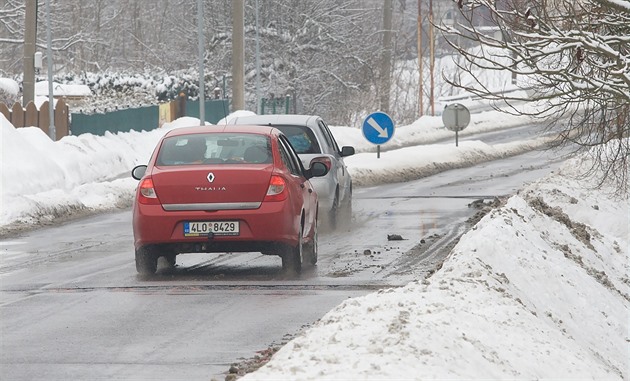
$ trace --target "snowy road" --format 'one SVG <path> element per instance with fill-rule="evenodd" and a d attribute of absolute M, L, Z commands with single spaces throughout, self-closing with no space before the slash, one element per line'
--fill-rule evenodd
<path fill-rule="evenodd" d="M 131 213 L 127 211 L 92 217 L 0 241 L 3 252 L 0 274 L 2 302 L 2 373 L 14 380 L 118 379 L 193 380 L 223 379 L 230 365 L 282 341 L 317 319 L 344 299 L 364 294 L 385 286 L 403 285 L 436 270 L 454 242 L 469 226 L 467 220 L 479 212 L 469 203 L 515 192 L 523 183 L 546 174 L 559 163 L 548 153 L 534 152 L 465 169 L 452 170 L 416 181 L 355 190 L 354 225 L 349 231 L 321 234 L 318 267 L 307 268 L 298 279 L 287 278 L 281 271 L 279 258 L 249 253 L 237 254 L 181 255 L 175 269 L 163 268 L 156 277 L 146 279 L 137 277 L 132 258 Z M 388 240 L 388 235 L 398 235 L 403 240 Z"/>

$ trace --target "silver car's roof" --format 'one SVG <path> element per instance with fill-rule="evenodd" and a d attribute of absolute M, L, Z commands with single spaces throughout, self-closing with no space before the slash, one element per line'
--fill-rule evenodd
<path fill-rule="evenodd" d="M 284 114 L 277 114 L 273 115 L 254 115 L 234 118 L 228 123 L 233 124 L 246 124 L 263 125 L 267 124 L 278 125 L 302 125 L 309 126 L 316 125 L 316 122 L 319 117 L 314 115 Z"/>

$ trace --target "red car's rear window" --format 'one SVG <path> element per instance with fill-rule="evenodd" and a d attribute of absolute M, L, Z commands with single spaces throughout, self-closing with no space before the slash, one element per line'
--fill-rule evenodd
<path fill-rule="evenodd" d="M 271 142 L 267 135 L 239 133 L 223 133 L 198 134 L 182 135 L 165 138 L 159 151 L 156 163 L 159 166 L 187 165 L 196 164 L 259 164 L 272 163 Z"/>

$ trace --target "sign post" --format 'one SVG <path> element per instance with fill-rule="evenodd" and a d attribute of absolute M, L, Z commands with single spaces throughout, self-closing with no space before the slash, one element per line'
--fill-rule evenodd
<path fill-rule="evenodd" d="M 456 136 L 456 146 L 458 146 L 458 132 L 466 128 L 470 121 L 470 113 L 468 109 L 462 104 L 457 103 L 455 104 L 450 104 L 446 106 L 442 114 L 442 119 L 445 126 L 448 129 L 455 132 Z"/>
<path fill-rule="evenodd" d="M 377 145 L 377 158 L 380 158 L 380 145 L 385 143 L 390 140 L 393 136 L 395 128 L 392 118 L 387 114 L 383 112 L 374 112 L 367 116 L 362 125 L 362 131 L 365 138 L 370 142 Z"/>

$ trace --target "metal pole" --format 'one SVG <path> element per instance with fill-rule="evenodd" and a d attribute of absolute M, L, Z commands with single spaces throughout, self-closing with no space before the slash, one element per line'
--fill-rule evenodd
<path fill-rule="evenodd" d="M 260 54 L 259 21 L 259 2 L 260 1 L 256 0 L 255 4 L 256 8 L 256 13 L 255 11 L 256 19 L 256 113 L 259 114 L 261 113 L 261 90 L 260 73 L 261 69 Z"/>
<path fill-rule="evenodd" d="M 56 139 L 56 130 L 54 122 L 54 115 L 55 107 L 54 103 L 53 84 L 53 72 L 51 38 L 51 23 L 50 0 L 46 0 L 47 26 L 47 56 L 48 78 L 49 104 L 49 117 L 50 121 L 49 130 L 49 135 L 54 142 Z"/>
<path fill-rule="evenodd" d="M 456 140 L 456 147 L 458 147 L 458 140 L 459 124 L 459 119 L 458 121 L 459 112 L 457 112 L 458 108 L 456 104 L 455 108 L 456 112 L 455 111 L 455 116 Z"/>
<path fill-rule="evenodd" d="M 197 0 L 198 20 L 198 45 L 199 67 L 199 111 L 200 125 L 205 125 L 205 85 L 204 62 L 204 47 L 205 43 L 203 30 L 204 14 L 203 0 Z"/>
<path fill-rule="evenodd" d="M 421 11 L 421 4 L 423 0 L 418 0 L 418 22 L 417 31 L 418 37 L 417 50 L 419 70 L 419 116 L 422 116 L 424 111 L 423 108 L 423 71 L 422 48 L 422 39 L 423 35 L 422 30 L 423 25 Z"/>

